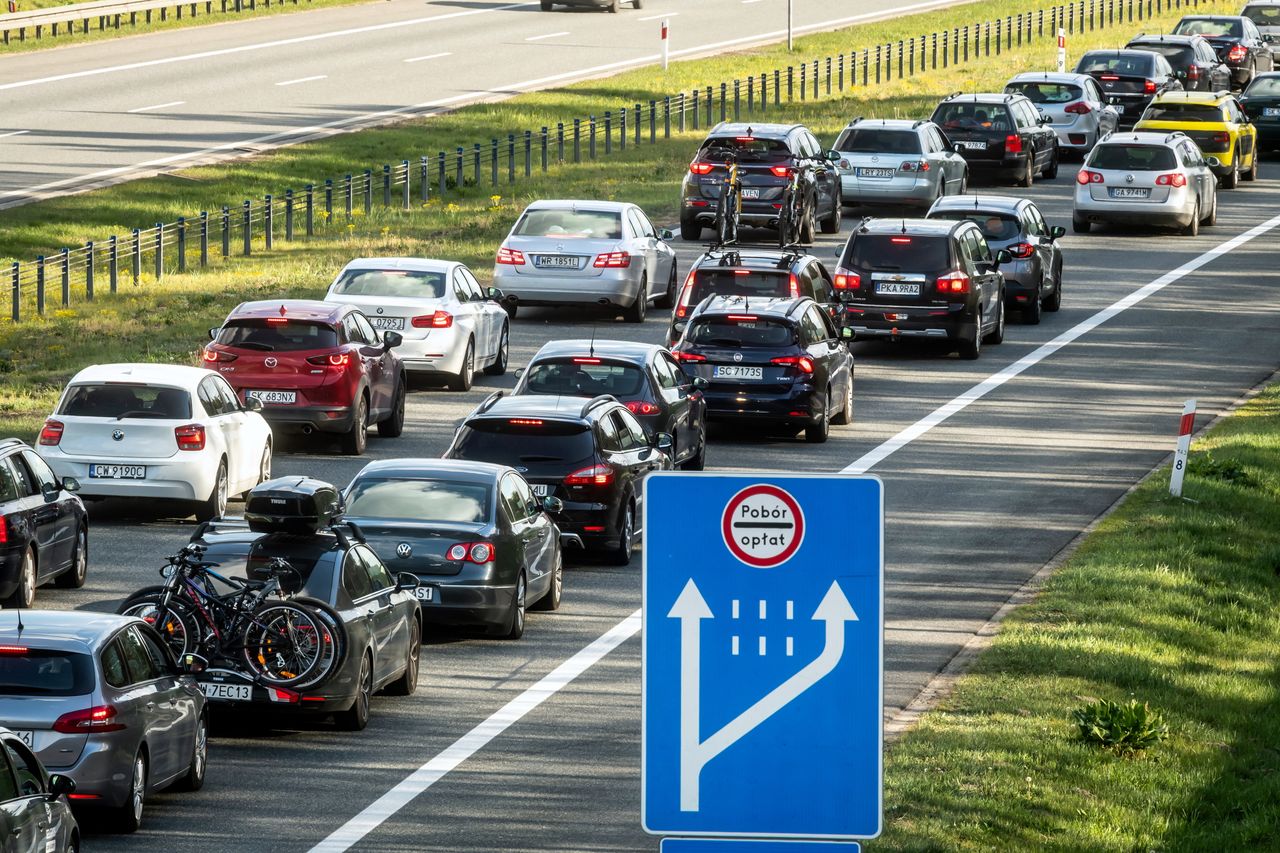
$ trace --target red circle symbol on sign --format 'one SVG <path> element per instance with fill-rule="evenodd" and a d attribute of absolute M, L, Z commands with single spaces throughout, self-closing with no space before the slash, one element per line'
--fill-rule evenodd
<path fill-rule="evenodd" d="M 772 485 L 760 484 L 742 489 L 729 500 L 722 515 L 722 533 L 725 544 L 734 557 L 745 564 L 758 568 L 773 568 L 789 560 L 798 550 L 803 540 L 805 528 L 803 512 L 794 497 L 784 490 Z"/>

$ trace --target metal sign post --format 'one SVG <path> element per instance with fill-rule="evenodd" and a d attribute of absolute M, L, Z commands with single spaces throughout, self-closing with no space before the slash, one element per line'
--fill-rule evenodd
<path fill-rule="evenodd" d="M 1175 497 L 1181 497 L 1184 477 L 1188 459 L 1191 437 L 1194 430 L 1194 425 L 1197 404 L 1195 400 L 1186 400 L 1180 422 L 1179 434 L 1170 483 L 1170 494 Z"/>
<path fill-rule="evenodd" d="M 793 9 L 794 0 L 787 0 L 787 45 L 789 53 L 794 49 L 793 34 L 793 17 L 794 7 Z"/>
<path fill-rule="evenodd" d="M 1066 69 L 1066 36 L 1064 28 L 1059 28 L 1057 34 L 1057 72 L 1064 73 Z"/>
<path fill-rule="evenodd" d="M 665 18 L 661 23 L 661 44 L 662 66 L 664 71 L 668 69 L 669 59 L 669 21 Z"/>

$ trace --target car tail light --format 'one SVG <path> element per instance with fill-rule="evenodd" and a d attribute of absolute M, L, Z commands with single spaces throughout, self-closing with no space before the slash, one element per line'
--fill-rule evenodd
<path fill-rule="evenodd" d="M 521 265 L 525 264 L 525 257 L 521 251 L 502 247 L 497 251 L 496 263 L 500 265 Z"/>
<path fill-rule="evenodd" d="M 896 236 L 890 238 L 890 242 L 894 244 L 909 244 L 913 241 L 911 237 Z"/>
<path fill-rule="evenodd" d="M 1157 91 L 1157 86 L 1155 81 L 1149 79 L 1144 81 L 1144 94 L 1155 94 Z"/>
<path fill-rule="evenodd" d="M 350 362 L 350 355 L 345 352 L 338 352 L 325 355 L 318 355 L 307 358 L 307 362 L 310 364 L 333 367 L 344 367 Z"/>
<path fill-rule="evenodd" d="M 276 703 L 297 704 L 300 700 L 301 696 L 297 692 L 287 689 L 267 686 L 266 689 L 269 700 Z"/>
<path fill-rule="evenodd" d="M 179 450 L 190 451 L 198 451 L 204 449 L 206 442 L 205 426 L 197 424 L 190 424 L 174 428 L 174 432 Z"/>
<path fill-rule="evenodd" d="M 1091 171 L 1086 169 L 1082 169 L 1077 173 L 1076 182 L 1081 185 L 1096 183 L 1100 184 L 1104 182 L 1104 178 L 1100 173 Z"/>
<path fill-rule="evenodd" d="M 1023 149 L 1022 141 L 1020 136 L 1016 134 L 1010 134 L 1006 136 L 1005 145 L 1005 150 L 1007 154 L 1021 153 Z"/>
<path fill-rule="evenodd" d="M 835 272 L 834 283 L 834 287 L 838 290 L 856 290 L 860 289 L 861 283 L 861 278 L 860 274 L 854 271 L 838 266 Z"/>
<path fill-rule="evenodd" d="M 658 414 L 660 410 L 658 406 L 648 401 L 629 401 L 624 404 L 633 414 L 640 415 L 651 415 Z"/>
<path fill-rule="evenodd" d="M 1110 75 L 1105 74 L 1101 75 L 1099 79 L 1109 81 L 1116 81 L 1120 79 L 1118 75 Z"/>
<path fill-rule="evenodd" d="M 726 319 L 731 322 L 744 322 L 753 323 L 758 321 L 758 317 L 755 315 L 727 315 Z"/>
<path fill-rule="evenodd" d="M 415 328 L 448 328 L 452 326 L 453 322 L 453 315 L 446 311 L 442 310 L 438 310 L 430 315 L 421 315 L 413 317 L 411 321 L 411 326 Z"/>
<path fill-rule="evenodd" d="M 926 172 L 930 170 L 930 164 L 926 161 L 921 160 L 919 161 L 905 161 L 900 164 L 899 170 L 905 172 Z"/>
<path fill-rule="evenodd" d="M 1199 80 L 1201 73 L 1198 65 L 1192 64 L 1188 69 L 1187 76 L 1189 80 Z"/>
<path fill-rule="evenodd" d="M 698 175 L 707 175 L 715 168 L 715 164 L 703 162 L 694 162 L 690 164 L 689 169 L 690 173 Z"/>
<path fill-rule="evenodd" d="M 814 363 L 811 357 L 806 356 L 782 356 L 771 359 L 771 364 L 782 365 L 795 365 L 802 373 L 811 375 L 814 371 Z"/>
<path fill-rule="evenodd" d="M 1235 45 L 1228 50 L 1227 57 L 1227 61 L 1238 62 L 1246 58 L 1248 52 L 1246 47 L 1242 45 Z"/>
<path fill-rule="evenodd" d="M 57 718 L 52 727 L 54 731 L 66 734 L 82 734 L 111 732 L 126 729 L 125 725 L 115 721 L 118 713 L 116 708 L 110 705 L 101 705 L 82 710 L 66 713 Z"/>
<path fill-rule="evenodd" d="M 770 172 L 776 177 L 781 178 L 790 178 L 792 174 L 792 169 L 788 166 L 775 166 L 770 168 Z"/>
<path fill-rule="evenodd" d="M 18 645 L 6 644 L 4 645 L 0 645 L 0 655 L 26 655 L 29 651 L 28 647 Z"/>
<path fill-rule="evenodd" d="M 204 349 L 202 355 L 203 361 L 207 363 L 225 363 L 235 361 L 238 357 L 237 355 L 221 351 L 217 351 L 209 349 Z"/>
<path fill-rule="evenodd" d="M 688 273 L 683 283 L 677 305 L 676 314 L 676 318 L 684 318 L 687 314 L 689 310 L 689 304 L 692 294 L 692 288 L 696 273 L 696 271 L 691 269 Z"/>
<path fill-rule="evenodd" d="M 57 446 L 61 440 L 65 427 L 62 422 L 52 419 L 47 419 L 42 429 L 38 441 L 39 445 L 50 446 Z"/>
<path fill-rule="evenodd" d="M 615 252 L 603 253 L 597 256 L 593 264 L 593 268 L 624 268 L 629 266 L 632 258 L 628 252 L 620 251 Z"/>
<path fill-rule="evenodd" d="M 481 565 L 493 562 L 495 558 L 496 550 L 491 543 L 485 542 L 456 543 L 447 550 L 446 555 L 449 560 L 456 562 L 466 562 Z"/>
<path fill-rule="evenodd" d="M 1071 104 L 1065 107 L 1064 111 L 1069 114 L 1078 115 L 1086 115 L 1092 113 L 1092 108 L 1085 101 L 1079 101 Z"/>
<path fill-rule="evenodd" d="M 1016 258 L 1023 259 L 1030 258 L 1034 252 L 1034 247 L 1029 243 L 1023 242 L 1019 242 L 1008 247 L 1008 251 Z"/>
<path fill-rule="evenodd" d="M 679 362 L 705 362 L 706 358 L 703 354 L 685 352 L 678 350 L 672 350 L 671 354 L 674 359 Z"/>
<path fill-rule="evenodd" d="M 790 297 L 795 298 L 800 296 L 800 292 L 798 279 L 796 275 L 793 273 L 789 275 L 789 293 Z"/>
<path fill-rule="evenodd" d="M 598 365 L 602 363 L 601 358 L 587 357 L 576 357 L 572 359 L 572 363 L 579 364 L 589 364 Z"/>
<path fill-rule="evenodd" d="M 1155 184 L 1159 186 L 1182 187 L 1187 185 L 1187 178 L 1181 173 L 1170 173 L 1159 175 L 1155 180 Z"/>
<path fill-rule="evenodd" d="M 951 295 L 968 293 L 970 289 L 970 277 L 962 271 L 955 271 L 937 278 L 937 291 L 941 294 Z"/>
<path fill-rule="evenodd" d="M 540 426 L 544 425 L 544 421 L 540 419 L 520 418 L 513 418 L 508 421 L 510 425 L 521 426 Z"/>
<path fill-rule="evenodd" d="M 1216 146 L 1220 146 L 1224 147 L 1229 145 L 1231 140 L 1229 132 L 1224 131 L 1223 131 L 1213 133 L 1209 140 Z"/>
<path fill-rule="evenodd" d="M 0 545 L 8 544 L 8 524 L 7 517 L 0 515 Z M 0 654 L 9 654 L 13 652 L 7 650 L 20 647 L 8 646 L 0 646 Z"/>
<path fill-rule="evenodd" d="M 593 465 L 573 472 L 564 478 L 564 484 L 581 486 L 585 485 L 606 486 L 613 482 L 615 470 L 607 465 Z"/>

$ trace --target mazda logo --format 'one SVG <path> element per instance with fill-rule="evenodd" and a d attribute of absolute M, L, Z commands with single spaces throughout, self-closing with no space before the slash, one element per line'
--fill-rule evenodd
<path fill-rule="evenodd" d="M 278 365 L 278 360 L 274 357 L 268 357 L 264 359 L 264 363 L 265 367 L 270 368 L 274 368 Z"/>
<path fill-rule="evenodd" d="M 396 553 L 399 558 L 406 559 L 412 555 L 412 548 L 410 544 L 406 542 L 401 542 L 396 547 Z"/>
<path fill-rule="evenodd" d="M 124 431 L 117 429 L 112 432 L 112 439 L 115 441 L 122 441 L 124 437 Z"/>
<path fill-rule="evenodd" d="M 744 359 L 741 353 L 736 353 L 736 351 L 733 355 L 733 360 L 736 362 L 740 362 Z"/>

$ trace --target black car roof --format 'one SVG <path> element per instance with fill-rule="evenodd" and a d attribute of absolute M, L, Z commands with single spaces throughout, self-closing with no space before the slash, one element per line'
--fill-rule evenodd
<path fill-rule="evenodd" d="M 560 358 L 593 355 L 597 357 L 631 361 L 641 364 L 645 363 L 656 353 L 664 349 L 658 345 L 628 341 L 610 340 L 573 339 L 569 340 L 547 342 L 535 355 L 533 361 L 548 358 Z"/>
<path fill-rule="evenodd" d="M 994 104 L 1004 104 L 1025 96 L 1018 93 L 957 93 L 944 98 L 943 103 L 971 103 Z"/>
<path fill-rule="evenodd" d="M 738 296 L 722 296 L 712 295 L 703 305 L 698 313 L 699 317 L 709 314 L 726 314 L 746 312 L 756 316 L 763 316 L 774 319 L 787 319 L 801 303 L 814 303 L 809 297 L 753 298 Z"/>
<path fill-rule="evenodd" d="M 980 195 L 974 194 L 962 196 L 945 196 L 934 203 L 933 209 L 990 211 L 1009 212 L 1015 212 L 1022 207 L 1031 203 L 1028 199 L 1013 196 L 995 195 Z"/>
<path fill-rule="evenodd" d="M 524 395 L 508 397 L 495 395 L 483 403 L 468 419 L 479 418 L 502 418 L 523 417 L 552 418 L 560 420 L 581 422 L 590 419 L 591 409 L 598 405 L 600 398 L 586 399 L 574 396 Z M 605 397 L 606 401 L 617 402 L 611 397 Z"/>
<path fill-rule="evenodd" d="M 507 466 L 475 461 L 432 458 L 406 458 L 375 461 L 368 465 L 357 474 L 355 480 L 364 477 L 413 478 L 426 478 L 447 476 L 450 480 L 486 484 L 490 484 L 512 469 Z"/>
<path fill-rule="evenodd" d="M 708 137 L 735 136 L 747 136 L 766 138 L 784 138 L 792 132 L 804 126 L 799 124 L 764 123 L 728 122 L 720 122 L 708 132 Z"/>
<path fill-rule="evenodd" d="M 891 218 L 868 218 L 855 230 L 855 234 L 866 234 L 886 235 L 901 234 L 925 236 L 946 236 L 956 229 L 969 224 L 963 221 Z"/>
<path fill-rule="evenodd" d="M 348 546 L 340 537 L 331 531 L 325 530 L 303 535 L 274 532 L 257 532 L 249 529 L 241 519 L 232 518 L 203 523 L 197 527 L 191 538 L 192 542 L 201 541 L 210 546 L 243 545 L 247 548 L 256 544 L 265 544 L 295 553 L 305 553 L 309 556 L 317 558 L 327 552 L 345 550 Z M 277 537 L 264 543 L 260 541 L 268 537 Z"/>
<path fill-rule="evenodd" d="M 1197 39 L 1203 39 L 1204 37 L 1198 34 L 1147 34 L 1137 36 L 1131 39 L 1128 45 L 1143 44 L 1176 43 L 1174 44 L 1189 43 Z"/>

